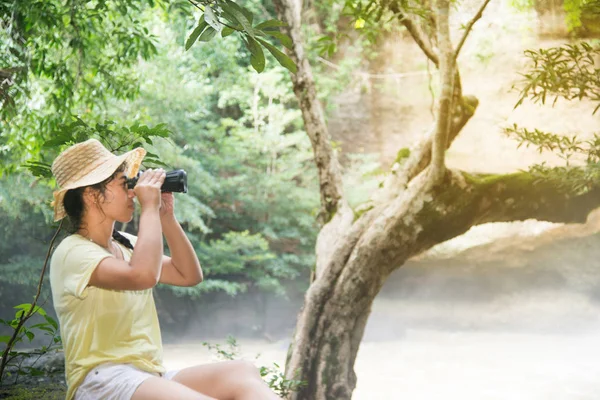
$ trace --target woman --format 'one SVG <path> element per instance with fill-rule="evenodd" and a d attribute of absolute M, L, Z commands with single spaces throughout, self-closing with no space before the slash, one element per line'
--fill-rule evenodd
<path fill-rule="evenodd" d="M 58 245 L 51 259 L 50 280 L 54 304 L 59 319 L 66 360 L 67 400 L 139 400 L 274 399 L 278 398 L 266 385 L 253 365 L 242 361 L 232 361 L 198 366 L 166 372 L 162 364 L 162 349 L 160 329 L 151 289 L 159 282 L 179 286 L 194 286 L 202 281 L 202 269 L 192 246 L 174 215 L 174 201 L 172 193 L 161 193 L 160 188 L 166 175 L 162 169 L 144 171 L 134 189 L 128 189 L 127 178 L 135 175 L 146 152 L 139 148 L 120 156 L 113 155 L 94 138 L 70 147 L 58 156 L 51 167 L 60 189 L 54 193 L 55 221 L 69 216 L 74 232 Z M 141 205 L 138 237 L 114 230 L 114 222 L 128 222 L 133 218 L 135 197 Z M 163 233 L 173 257 L 163 256 Z"/>

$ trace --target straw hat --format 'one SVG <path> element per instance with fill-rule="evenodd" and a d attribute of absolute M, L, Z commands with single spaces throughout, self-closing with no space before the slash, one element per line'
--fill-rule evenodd
<path fill-rule="evenodd" d="M 123 162 L 127 162 L 126 176 L 131 177 L 137 173 L 146 152 L 143 148 L 137 148 L 117 157 L 108 150 L 97 139 L 91 139 L 74 145 L 61 152 L 52 165 L 52 171 L 60 188 L 53 193 L 54 220 L 58 221 L 66 216 L 63 202 L 65 194 L 68 190 L 91 185 L 99 183 L 110 177 Z"/>

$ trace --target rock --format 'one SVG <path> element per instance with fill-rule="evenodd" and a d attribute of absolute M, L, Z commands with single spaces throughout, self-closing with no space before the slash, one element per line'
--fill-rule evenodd
<path fill-rule="evenodd" d="M 54 351 L 41 355 L 32 355 L 21 360 L 19 364 L 13 363 L 7 367 L 2 382 L 2 388 L 0 391 L 0 398 L 29 399 L 52 399 L 55 397 L 48 397 L 45 393 L 50 393 L 61 392 L 63 397 L 66 389 L 66 385 L 64 373 L 64 366 L 65 360 L 63 351 Z M 25 397 L 27 391 L 38 395 L 40 397 Z M 17 395 L 21 397 L 6 397 Z M 32 367 L 36 371 L 31 371 Z"/>

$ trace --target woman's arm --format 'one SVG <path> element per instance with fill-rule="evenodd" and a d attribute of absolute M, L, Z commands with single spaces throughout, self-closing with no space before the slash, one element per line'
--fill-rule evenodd
<path fill-rule="evenodd" d="M 203 275 L 201 266 L 193 247 L 179 223 L 174 215 L 174 201 L 172 193 L 162 193 L 162 204 L 160 212 L 160 219 L 162 230 L 171 254 L 171 257 L 164 256 L 162 262 L 162 272 L 160 278 L 160 282 L 177 286 L 194 286 L 203 281 Z"/>
<path fill-rule="evenodd" d="M 121 290 L 140 290 L 154 287 L 158 282 L 162 274 L 163 244 L 161 232 L 161 199 L 160 188 L 165 178 L 163 169 L 158 170 L 148 170 L 142 174 L 134 190 L 142 207 L 138 237 L 132 256 L 129 262 L 112 257 L 108 257 L 102 260 L 95 269 L 90 278 L 88 285 L 106 289 Z"/>

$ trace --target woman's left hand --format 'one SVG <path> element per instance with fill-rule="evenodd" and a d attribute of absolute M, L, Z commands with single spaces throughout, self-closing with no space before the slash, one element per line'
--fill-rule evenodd
<path fill-rule="evenodd" d="M 174 216 L 174 198 L 173 193 L 167 192 L 163 192 L 165 193 L 161 193 L 161 201 L 160 216 L 161 218 Z"/>

